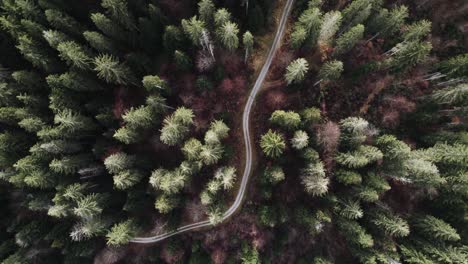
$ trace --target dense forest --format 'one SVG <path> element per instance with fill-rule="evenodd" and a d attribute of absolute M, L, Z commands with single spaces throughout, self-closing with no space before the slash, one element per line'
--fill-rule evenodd
<path fill-rule="evenodd" d="M 252 264 L 269 263 L 468 264 L 468 3 L 463 0 L 241 0 L 0 0 L 0 263 L 237 263 Z M 206 221 L 203 227 L 173 235 L 176 230 Z M 261 89 L 258 95 L 250 90 L 260 80 Z M 233 208 L 236 197 L 242 198 L 242 206 Z M 266 80 L 260 79 L 262 67 L 267 67 Z M 140 243 L 153 237 L 163 237 L 153 243 Z M 253 113 L 244 106 L 254 99 Z M 252 147 L 253 158 L 245 151 Z M 285 31 L 279 30 L 285 18 Z M 251 126 L 246 133 L 245 121 Z"/>

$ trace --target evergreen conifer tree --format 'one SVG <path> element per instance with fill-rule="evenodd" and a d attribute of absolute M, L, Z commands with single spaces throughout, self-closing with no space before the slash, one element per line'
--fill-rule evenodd
<path fill-rule="evenodd" d="M 286 70 L 285 78 L 288 84 L 297 83 L 299 83 L 303 81 L 309 69 L 309 65 L 307 61 L 303 58 L 299 58 L 289 64 Z"/>
<path fill-rule="evenodd" d="M 268 132 L 261 137 L 260 145 L 264 153 L 267 157 L 276 158 L 280 156 L 284 151 L 285 147 L 286 149 L 286 144 L 282 135 L 278 133 L 271 130 L 268 131 Z"/>
<path fill-rule="evenodd" d="M 351 50 L 357 43 L 357 42 L 363 38 L 364 32 L 365 29 L 363 25 L 359 24 L 350 29 L 349 31 L 345 33 L 337 39 L 335 48 L 334 53 L 334 55 L 340 55 L 345 53 Z"/>

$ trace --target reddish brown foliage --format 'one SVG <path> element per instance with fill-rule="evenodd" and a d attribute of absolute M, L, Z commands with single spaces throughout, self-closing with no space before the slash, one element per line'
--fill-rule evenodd
<path fill-rule="evenodd" d="M 119 146 L 111 146 L 113 147 L 109 147 L 106 151 L 103 157 L 101 157 L 102 162 L 103 161 L 108 157 L 113 154 L 121 151 L 121 147 Z"/>
<path fill-rule="evenodd" d="M 363 41 L 359 43 L 355 49 L 356 51 L 354 58 L 354 62 L 358 65 L 360 65 L 366 62 L 371 61 L 380 61 L 384 58 L 382 54 L 384 53 L 381 47 L 381 46 L 384 41 L 381 39 L 378 39 L 368 42 Z"/>
<path fill-rule="evenodd" d="M 219 248 L 218 248 L 211 252 L 211 258 L 214 264 L 220 264 L 224 263 L 227 257 L 227 253 L 223 250 Z"/>
<path fill-rule="evenodd" d="M 186 218 L 191 222 L 197 222 L 205 219 L 206 218 L 206 214 L 207 208 L 197 200 L 193 200 L 193 201 L 188 202 L 184 213 Z"/>
<path fill-rule="evenodd" d="M 125 97 L 126 97 L 126 90 L 122 87 L 118 87 L 120 88 L 115 89 L 114 96 L 114 104 L 113 113 L 116 118 L 120 119 L 122 115 L 123 115 L 127 108 Z"/>
<path fill-rule="evenodd" d="M 323 150 L 325 164 L 327 171 L 331 171 L 333 164 L 334 156 L 338 148 L 340 135 L 340 131 L 339 126 L 335 123 L 330 121 L 319 127 L 317 134 L 317 139 Z"/>
<path fill-rule="evenodd" d="M 122 260 L 125 256 L 127 252 L 128 251 L 122 248 L 113 248 L 105 247 L 105 248 L 98 252 L 94 259 L 94 263 L 97 264 L 111 264 L 116 263 Z"/>
<path fill-rule="evenodd" d="M 382 116 L 382 125 L 387 128 L 395 128 L 399 124 L 401 115 L 403 113 L 408 113 L 414 111 L 416 107 L 416 105 L 414 102 L 410 101 L 405 97 L 396 95 L 398 96 L 391 96 L 384 98 L 383 103 L 379 108 L 379 112 Z"/>
<path fill-rule="evenodd" d="M 279 89 L 275 89 L 267 92 L 265 99 L 267 106 L 271 111 L 284 108 L 287 102 L 287 96 L 284 92 Z"/>
<path fill-rule="evenodd" d="M 187 7 L 192 6 L 188 3 L 189 1 L 187 0 L 161 0 L 159 4 L 162 8 L 164 10 L 164 14 L 165 14 L 169 17 L 181 18 L 190 16 L 192 10 Z"/>
<path fill-rule="evenodd" d="M 219 88 L 219 90 L 224 93 L 227 94 L 231 93 L 234 89 L 234 83 L 230 78 L 226 78 L 220 83 Z"/>
<path fill-rule="evenodd" d="M 162 248 L 160 255 L 161 258 L 167 263 L 175 263 L 179 261 L 183 258 L 184 254 L 184 250 L 181 248 L 177 248 L 177 250 L 173 250 L 175 249 L 168 243 L 165 243 Z"/>
<path fill-rule="evenodd" d="M 269 71 L 268 78 L 270 80 L 274 80 L 282 78 L 286 68 L 293 59 L 295 55 L 284 47 L 277 51 L 277 53 L 274 58 Z"/>
<path fill-rule="evenodd" d="M 215 64 L 215 59 L 209 53 L 200 51 L 197 56 L 196 61 L 196 66 L 198 71 L 201 72 L 205 72 L 211 70 Z"/>
<path fill-rule="evenodd" d="M 264 231 L 259 229 L 255 222 L 256 215 L 243 214 L 236 217 L 236 222 L 231 222 L 217 229 L 206 232 L 203 242 L 205 248 L 211 250 L 212 254 L 212 260 L 214 255 L 219 258 L 223 256 L 224 252 L 229 252 L 229 249 L 240 247 L 240 244 L 233 244 L 231 239 L 234 233 L 241 240 L 250 242 L 259 248 L 263 247 L 271 237 Z M 218 256 L 219 253 L 222 256 Z"/>
<path fill-rule="evenodd" d="M 229 52 L 230 53 L 225 53 L 221 54 L 220 59 L 221 64 L 224 66 L 225 72 L 225 73 L 231 77 L 237 76 L 238 75 L 242 73 L 245 69 L 245 65 L 243 60 L 238 54 Z"/>

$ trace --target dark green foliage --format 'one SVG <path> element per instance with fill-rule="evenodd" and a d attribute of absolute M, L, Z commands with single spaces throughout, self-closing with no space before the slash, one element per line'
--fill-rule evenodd
<path fill-rule="evenodd" d="M 211 81 L 205 76 L 201 76 L 197 78 L 196 82 L 196 86 L 201 92 L 210 91 L 213 89 L 213 85 Z"/>
<path fill-rule="evenodd" d="M 132 73 L 130 69 L 125 65 L 119 62 L 118 58 L 111 55 L 103 54 L 94 59 L 94 69 L 97 73 L 97 76 L 102 79 L 109 83 L 122 84 L 130 84 L 134 78 Z"/>
<path fill-rule="evenodd" d="M 429 21 L 433 13 L 420 11 L 440 8 L 429 1 L 408 2 L 408 7 L 381 0 L 323 1 L 319 0 L 298 0 L 293 4 L 291 29 L 272 64 L 263 90 L 256 99 L 250 118 L 253 166 L 248 182 L 243 169 L 244 148 L 240 118 L 249 90 L 236 90 L 245 79 L 253 85 L 281 15 L 282 5 L 269 0 L 211 1 L 100 0 L 95 1 L 30 0 L 0 0 L 0 173 L 0 260 L 1 264 L 119 262 L 224 263 L 467 263 L 468 155 L 466 128 L 467 100 L 466 76 L 468 61 L 462 38 L 448 31 L 460 31 L 456 7 L 445 22 Z M 245 183 L 242 207 L 220 229 L 205 228 L 163 241 L 162 248 L 126 247 L 134 237 L 162 234 L 195 221 L 218 225 Z M 232 79 L 235 90 L 219 88 Z M 210 67 L 201 67 L 204 57 L 209 58 Z M 455 7 L 447 1 L 440 7 Z M 283 73 L 289 86 L 279 78 Z M 368 111 L 358 111 L 364 103 Z"/>
<path fill-rule="evenodd" d="M 115 53 L 117 49 L 112 41 L 107 37 L 98 32 L 92 31 L 85 31 L 83 34 L 84 37 L 91 46 L 96 50 L 103 53 Z"/>
<path fill-rule="evenodd" d="M 45 11 L 45 13 L 46 17 L 51 26 L 67 34 L 69 34 L 77 36 L 81 34 L 81 26 L 75 19 L 64 13 L 57 10 L 51 9 L 49 9 Z"/>

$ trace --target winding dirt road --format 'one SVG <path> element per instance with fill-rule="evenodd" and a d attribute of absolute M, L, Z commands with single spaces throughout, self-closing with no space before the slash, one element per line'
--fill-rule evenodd
<path fill-rule="evenodd" d="M 245 194 L 248 182 L 252 172 L 252 162 L 253 148 L 250 130 L 250 116 L 254 101 L 263 84 L 277 50 L 280 46 L 281 40 L 284 34 L 287 22 L 293 6 L 294 0 L 287 0 L 281 18 L 274 40 L 270 49 L 268 56 L 254 85 L 244 109 L 242 122 L 246 156 L 246 162 L 239 191 L 234 202 L 228 210 L 223 214 L 222 221 L 223 222 L 229 219 L 241 206 L 243 198 Z M 175 235 L 198 229 L 203 227 L 214 226 L 207 220 L 180 227 L 172 231 L 162 234 L 150 237 L 138 237 L 134 238 L 129 242 L 144 244 L 158 242 Z"/>

